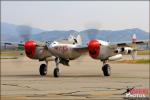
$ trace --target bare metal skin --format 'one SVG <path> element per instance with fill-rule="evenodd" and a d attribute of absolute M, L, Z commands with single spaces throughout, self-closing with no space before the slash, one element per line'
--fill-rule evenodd
<path fill-rule="evenodd" d="M 39 69 L 41 75 L 43 76 L 47 74 L 47 71 L 48 61 L 55 61 L 56 65 L 56 67 L 54 70 L 54 77 L 58 77 L 59 75 L 59 65 L 60 63 L 64 65 L 69 66 L 69 61 L 72 60 L 76 59 L 82 55 L 88 53 L 90 57 L 97 60 L 101 60 L 104 64 L 103 66 L 102 69 L 105 77 L 106 76 L 110 76 L 111 72 L 110 66 L 107 64 L 105 64 L 108 60 L 117 60 L 122 58 L 122 54 L 128 54 L 135 55 L 137 50 L 137 47 L 135 50 L 135 45 L 142 44 L 146 44 L 149 42 L 145 41 L 136 41 L 135 36 L 135 34 L 132 43 L 121 43 L 111 44 L 105 41 L 95 39 L 88 42 L 87 45 L 82 45 L 82 40 L 79 34 L 76 37 L 72 36 L 71 35 L 68 39 L 56 41 L 38 42 L 31 40 L 27 41 L 24 45 L 25 52 L 27 56 L 27 57 L 41 61 L 45 61 L 46 64 L 41 64 L 40 68 Z M 135 58 L 135 56 L 132 57 Z M 133 46 L 134 44 L 134 48 Z"/>

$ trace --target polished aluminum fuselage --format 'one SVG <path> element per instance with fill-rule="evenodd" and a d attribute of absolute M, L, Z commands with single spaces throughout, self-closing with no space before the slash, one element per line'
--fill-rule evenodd
<path fill-rule="evenodd" d="M 72 60 L 77 58 L 80 57 L 81 54 L 74 49 L 77 45 L 78 44 L 65 44 L 57 42 L 52 43 L 51 45 L 49 45 L 48 49 L 51 53 L 53 55 L 57 57 L 60 57 L 66 59 Z"/>

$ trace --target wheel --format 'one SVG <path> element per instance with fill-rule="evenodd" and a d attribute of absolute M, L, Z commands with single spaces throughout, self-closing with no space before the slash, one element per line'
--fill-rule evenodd
<path fill-rule="evenodd" d="M 41 76 L 45 76 L 47 73 L 47 65 L 45 64 L 41 64 L 39 70 Z"/>
<path fill-rule="evenodd" d="M 102 69 L 104 76 L 110 76 L 111 74 L 111 69 L 109 65 L 110 64 L 105 64 L 102 68 Z"/>
<path fill-rule="evenodd" d="M 54 71 L 53 75 L 54 73 L 54 77 L 59 77 L 59 68 L 55 68 Z"/>

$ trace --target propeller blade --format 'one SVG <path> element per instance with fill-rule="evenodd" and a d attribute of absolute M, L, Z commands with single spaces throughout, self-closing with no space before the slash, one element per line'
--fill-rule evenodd
<path fill-rule="evenodd" d="M 25 25 L 19 25 L 16 30 L 17 30 L 19 35 L 22 39 L 22 42 L 28 41 L 31 37 L 32 32 L 31 34 L 32 30 L 33 29 L 29 26 Z"/>
<path fill-rule="evenodd" d="M 83 35 L 86 37 L 87 41 L 86 40 L 87 44 L 90 40 L 94 39 L 98 39 L 98 37 L 97 37 L 99 33 L 99 31 L 102 25 L 100 22 L 92 21 L 90 22 L 89 22 L 85 24 L 85 28 L 86 30 L 85 29 L 86 33 Z"/>

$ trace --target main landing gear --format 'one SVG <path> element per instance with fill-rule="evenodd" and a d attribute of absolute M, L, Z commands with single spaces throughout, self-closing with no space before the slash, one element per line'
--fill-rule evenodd
<path fill-rule="evenodd" d="M 109 64 L 107 64 L 107 60 L 104 60 L 103 63 L 102 69 L 104 76 L 110 76 L 111 74 L 111 69 Z"/>
<path fill-rule="evenodd" d="M 107 64 L 107 60 L 104 60 L 103 63 L 102 69 L 104 76 L 110 76 L 111 74 L 111 68 L 109 64 Z M 56 67 L 54 69 L 53 73 L 54 77 L 59 77 L 60 76 L 59 69 L 59 63 L 61 63 L 59 58 L 57 58 L 55 59 Z M 47 75 L 47 71 L 48 61 L 46 61 L 46 64 L 41 64 L 39 70 L 41 76 L 46 76 Z"/>
<path fill-rule="evenodd" d="M 48 62 L 46 60 L 46 64 L 41 64 L 39 70 L 41 76 L 46 76 L 47 74 L 47 70 Z"/>

